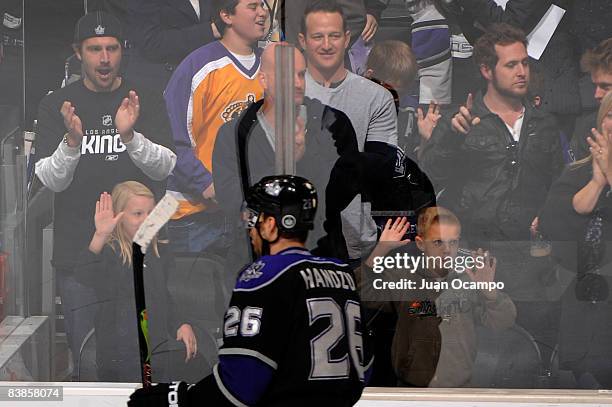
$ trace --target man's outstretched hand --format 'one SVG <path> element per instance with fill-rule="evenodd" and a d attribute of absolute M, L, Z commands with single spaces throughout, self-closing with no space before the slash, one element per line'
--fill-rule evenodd
<path fill-rule="evenodd" d="M 83 132 L 81 119 L 79 117 L 75 112 L 75 107 L 68 101 L 64 101 L 60 110 L 60 112 L 63 118 L 65 128 L 67 129 L 66 138 L 67 142 L 70 147 L 76 147 L 80 145 L 83 137 Z"/>
<path fill-rule="evenodd" d="M 459 112 L 454 115 L 451 121 L 452 127 L 455 131 L 465 135 L 470 131 L 472 127 L 480 123 L 480 118 L 472 115 L 473 101 L 473 97 L 471 93 L 469 93 L 465 105 L 460 107 Z"/>
<path fill-rule="evenodd" d="M 139 98 L 135 91 L 131 90 L 126 98 L 124 98 L 116 113 L 115 120 L 115 124 L 123 143 L 127 143 L 131 141 L 134 135 L 133 130 L 140 114 L 140 105 Z"/>

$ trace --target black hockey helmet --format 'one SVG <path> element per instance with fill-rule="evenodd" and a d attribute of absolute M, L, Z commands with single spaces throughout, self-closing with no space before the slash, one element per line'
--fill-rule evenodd
<path fill-rule="evenodd" d="M 266 176 L 250 188 L 243 209 L 243 219 L 246 223 L 247 228 L 255 227 L 261 213 L 274 217 L 279 231 L 290 232 L 298 232 L 313 229 L 317 203 L 317 193 L 313 184 L 305 178 L 291 175 Z"/>

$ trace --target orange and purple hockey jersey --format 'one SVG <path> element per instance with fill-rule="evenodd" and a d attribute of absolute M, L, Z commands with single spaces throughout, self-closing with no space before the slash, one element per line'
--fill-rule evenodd
<path fill-rule="evenodd" d="M 199 48 L 186 57 L 173 74 L 166 88 L 164 95 L 170 120 L 177 157 L 177 163 L 168 180 L 167 190 L 179 200 L 180 205 L 174 220 L 206 209 L 201 193 L 213 183 L 212 172 L 212 154 L 218 130 L 222 125 L 236 117 L 253 102 L 263 97 L 263 91 L 256 77 L 260 64 L 260 51 L 256 50 L 256 60 L 252 68 L 248 69 L 218 41 Z"/>

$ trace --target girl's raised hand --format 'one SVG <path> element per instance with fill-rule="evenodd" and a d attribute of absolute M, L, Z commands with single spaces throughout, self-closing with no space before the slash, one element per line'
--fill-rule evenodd
<path fill-rule="evenodd" d="M 115 216 L 113 209 L 112 199 L 111 195 L 104 191 L 100 196 L 99 200 L 96 203 L 96 207 L 94 219 L 95 221 L 96 234 L 105 237 L 110 236 L 123 215 L 123 211 Z"/>

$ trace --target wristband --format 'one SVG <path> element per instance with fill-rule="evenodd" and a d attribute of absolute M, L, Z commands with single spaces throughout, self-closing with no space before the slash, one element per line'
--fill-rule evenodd
<path fill-rule="evenodd" d="M 65 133 L 62 139 L 62 142 L 67 146 L 70 148 L 78 148 L 81 144 L 81 142 L 79 142 L 76 146 L 72 147 L 69 143 L 68 140 L 69 132 Z"/>

